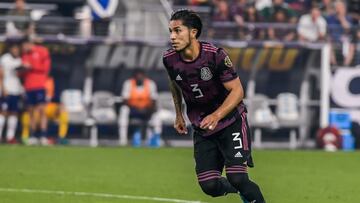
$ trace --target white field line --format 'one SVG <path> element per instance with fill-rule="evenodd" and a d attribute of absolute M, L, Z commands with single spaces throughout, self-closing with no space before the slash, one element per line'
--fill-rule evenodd
<path fill-rule="evenodd" d="M 162 202 L 166 202 L 185 203 L 206 203 L 206 202 L 175 199 L 168 198 L 154 197 L 140 196 L 124 195 L 112 194 L 100 193 L 80 192 L 59 191 L 46 190 L 28 189 L 3 188 L 0 188 L 0 192 L 7 192 L 22 193 L 26 193 L 47 194 L 63 195 L 80 196 L 88 196 L 106 198 L 123 199 L 144 200 L 148 200 Z"/>

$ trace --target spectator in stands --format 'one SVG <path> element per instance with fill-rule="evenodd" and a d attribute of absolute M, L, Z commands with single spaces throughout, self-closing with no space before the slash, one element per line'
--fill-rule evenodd
<path fill-rule="evenodd" d="M 288 22 L 292 23 L 296 23 L 297 19 L 296 14 L 288 5 L 288 4 L 283 1 L 285 0 L 273 0 L 272 6 L 268 7 L 266 7 L 260 11 L 260 15 L 261 15 L 263 19 L 272 20 L 277 12 L 277 11 L 284 12 Z"/>
<path fill-rule="evenodd" d="M 350 41 L 350 37 L 352 25 L 352 20 L 351 16 L 347 14 L 346 6 L 344 2 L 342 1 L 336 1 L 335 4 L 335 14 L 328 16 L 326 20 L 329 27 L 330 28 L 329 33 L 330 41 L 333 42 L 333 49 L 331 56 L 331 64 L 335 65 L 339 65 L 338 60 L 338 56 L 342 56 L 344 59 L 342 64 L 344 65 L 348 65 L 350 60 L 351 54 L 348 54 L 352 52 L 351 51 Z M 333 51 L 336 49 L 336 44 L 341 44 L 342 46 L 342 53 L 340 54 L 339 55 L 337 51 Z"/>
<path fill-rule="evenodd" d="M 210 6 L 211 4 L 211 0 L 188 0 L 188 5 L 191 6 Z"/>
<path fill-rule="evenodd" d="M 32 139 L 30 139 L 28 144 L 37 144 L 37 139 L 33 136 L 38 133 L 36 137 L 40 137 L 40 142 L 43 146 L 48 144 L 47 135 L 47 119 L 45 113 L 46 98 L 45 87 L 46 82 L 51 65 L 51 61 L 48 49 L 46 47 L 39 45 L 35 45 L 32 39 L 26 38 L 22 43 L 22 58 L 24 69 L 23 76 L 24 86 L 26 93 L 26 108 L 29 113 L 30 117 L 30 122 Z M 36 120 L 36 115 L 38 115 L 40 119 Z M 24 140 L 26 145 L 28 140 Z"/>
<path fill-rule="evenodd" d="M 245 11 L 247 7 L 247 1 L 245 0 L 234 0 L 230 5 L 230 10 L 232 17 L 239 26 L 243 26 L 244 24 L 244 18 L 243 18 Z"/>
<path fill-rule="evenodd" d="M 6 31 L 7 35 L 12 36 L 21 36 L 33 34 L 34 27 L 30 15 L 31 11 L 27 9 L 26 8 L 25 0 L 16 0 L 15 3 L 15 8 L 10 10 L 7 14 L 9 18 L 9 20 L 6 24 Z"/>
<path fill-rule="evenodd" d="M 245 23 L 246 21 L 247 25 L 244 30 L 244 35 L 246 40 L 253 40 L 260 39 L 264 39 L 265 35 L 265 33 L 264 29 L 256 27 L 255 26 L 255 25 L 251 23 L 257 23 L 262 21 L 261 17 L 256 9 L 254 4 L 252 3 L 253 4 L 248 4 L 246 8 L 245 7 L 244 18 L 243 16 Z"/>
<path fill-rule="evenodd" d="M 230 11 L 228 2 L 225 0 L 217 0 L 214 5 L 215 5 L 214 11 L 213 12 L 211 18 L 213 24 L 211 29 L 209 29 L 208 33 L 208 37 L 212 38 L 215 37 L 216 37 L 217 33 L 216 32 L 218 29 L 219 23 L 221 23 L 233 21 L 233 19 Z M 225 38 L 230 34 L 230 37 L 232 37 L 233 33 L 227 33 L 225 28 L 221 28 L 221 38 Z M 233 28 L 231 28 L 231 31 L 233 31 Z"/>
<path fill-rule="evenodd" d="M 245 27 L 244 15 L 247 5 L 246 0 L 234 0 L 230 5 L 231 20 L 234 20 L 238 26 L 239 30 L 238 34 L 240 39 L 243 39 L 244 37 L 244 31 Z"/>
<path fill-rule="evenodd" d="M 353 65 L 355 66 L 359 66 L 360 64 L 360 27 L 356 27 L 358 28 L 355 30 L 352 43 L 354 51 L 354 56 Z"/>
<path fill-rule="evenodd" d="M 267 7 L 271 7 L 272 5 L 272 0 L 255 0 L 255 6 L 256 10 L 260 11 Z"/>
<path fill-rule="evenodd" d="M 333 0 L 321 0 L 321 2 L 319 6 L 323 16 L 326 17 L 327 17 L 334 14 L 335 12 L 334 7 Z"/>
<path fill-rule="evenodd" d="M 310 14 L 306 14 L 302 15 L 299 21 L 297 30 L 298 32 L 299 40 L 302 41 L 313 42 L 323 40 L 325 39 L 327 28 L 327 24 L 325 19 L 321 16 L 321 12 L 319 8 L 315 6 L 311 8 Z"/>
<path fill-rule="evenodd" d="M 215 4 L 215 10 L 212 17 L 212 20 L 215 21 L 219 22 L 224 21 L 231 21 L 232 19 L 231 13 L 230 11 L 228 2 L 225 0 L 217 0 Z"/>
<path fill-rule="evenodd" d="M 127 145 L 128 127 L 130 119 L 135 119 L 140 120 L 141 129 L 142 132 L 146 131 L 149 123 L 153 124 L 154 130 L 153 136 L 159 137 L 161 132 L 161 120 L 157 118 L 157 114 L 153 114 L 156 110 L 156 99 L 158 94 L 157 89 L 156 83 L 152 80 L 146 76 L 144 71 L 140 69 L 136 69 L 132 77 L 124 82 L 121 96 L 124 100 L 124 105 L 120 108 L 119 123 L 119 129 L 120 145 L 123 146 Z M 147 133 L 147 138 L 150 139 L 150 138 Z"/>
<path fill-rule="evenodd" d="M 60 101 L 60 97 L 59 93 L 55 91 L 55 85 L 54 81 L 52 77 L 48 77 L 46 81 L 45 87 L 46 91 L 46 97 L 47 103 L 45 109 L 45 113 L 48 120 L 54 122 L 58 124 L 58 132 L 56 141 L 50 138 L 48 144 L 52 144 L 56 143 L 61 144 L 68 144 L 66 137 L 68 130 L 68 114 L 64 106 Z M 30 133 L 30 116 L 28 112 L 24 112 L 22 116 L 22 139 L 25 140 L 29 137 Z M 36 115 L 36 120 L 39 121 L 39 115 Z"/>
<path fill-rule="evenodd" d="M 0 115 L 0 141 L 5 126 L 5 122 L 7 119 L 6 143 L 13 144 L 17 143 L 15 136 L 18 121 L 19 105 L 20 97 L 23 92 L 23 88 L 20 80 L 17 74 L 17 70 L 22 64 L 20 52 L 20 48 L 18 44 L 11 44 L 8 46 L 9 51 L 2 56 L 0 60 L 1 82 L 1 94 L 3 101 L 1 108 L 2 112 Z"/>
<path fill-rule="evenodd" d="M 109 29 L 109 25 L 113 16 L 114 16 L 116 10 L 119 2 L 118 0 L 87 0 L 88 4 L 90 7 L 92 15 L 92 26 L 93 34 L 99 36 L 107 36 L 108 34 Z"/>
<path fill-rule="evenodd" d="M 358 25 L 359 27 L 360 23 L 360 1 L 358 0 L 347 0 L 347 6 L 349 14 L 352 18 L 354 20 L 353 23 L 354 24 Z"/>
<path fill-rule="evenodd" d="M 285 1 L 288 5 L 290 9 L 291 9 L 295 12 L 296 12 L 297 15 L 299 15 L 303 14 L 306 10 L 305 10 L 307 6 L 309 0 L 285 0 Z"/>
<path fill-rule="evenodd" d="M 330 27 L 330 31 L 329 33 L 332 41 L 341 41 L 343 37 L 347 38 L 349 35 L 352 25 L 352 20 L 351 16 L 347 14 L 346 6 L 344 2 L 342 1 L 336 1 L 335 4 L 335 14 L 333 14 L 327 17 L 327 22 Z"/>
<path fill-rule="evenodd" d="M 277 28 L 271 27 L 269 27 L 268 30 L 268 36 L 270 40 L 289 41 L 291 41 L 295 39 L 295 35 L 296 36 L 293 28 L 288 26 L 287 23 L 289 23 L 288 19 L 292 18 L 291 17 L 287 11 L 285 10 L 287 9 L 277 9 L 273 15 L 272 20 L 273 23 L 279 23 L 281 27 L 275 27 Z"/>

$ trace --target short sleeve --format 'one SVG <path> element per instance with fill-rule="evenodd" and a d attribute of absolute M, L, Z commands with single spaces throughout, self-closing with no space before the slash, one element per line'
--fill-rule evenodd
<path fill-rule="evenodd" d="M 167 61 L 166 57 L 163 57 L 163 64 L 167 72 L 169 77 L 171 80 L 175 80 L 175 78 L 172 73 L 170 69 L 170 67 Z"/>
<path fill-rule="evenodd" d="M 122 99 L 128 99 L 130 96 L 130 87 L 131 83 L 130 85 L 130 80 L 126 80 L 123 85 L 121 96 L 124 98 Z"/>
<path fill-rule="evenodd" d="M 0 68 L 2 68 L 4 59 L 4 56 L 1 56 L 0 59 Z"/>
<path fill-rule="evenodd" d="M 163 57 L 163 64 L 166 70 L 168 70 L 168 65 L 165 57 Z"/>
<path fill-rule="evenodd" d="M 321 34 L 326 34 L 327 30 L 327 23 L 325 19 L 321 17 L 320 19 L 319 17 L 319 22 L 320 26 L 319 24 L 319 29 Z"/>
<path fill-rule="evenodd" d="M 238 77 L 238 76 L 230 58 L 226 52 L 222 49 L 221 48 L 217 51 L 216 56 L 216 68 L 217 74 L 218 74 L 221 81 L 222 82 L 227 82 L 232 80 Z"/>
<path fill-rule="evenodd" d="M 157 85 L 156 84 L 153 80 L 148 81 L 150 82 L 150 90 L 151 98 L 154 100 L 156 100 L 158 97 Z"/>

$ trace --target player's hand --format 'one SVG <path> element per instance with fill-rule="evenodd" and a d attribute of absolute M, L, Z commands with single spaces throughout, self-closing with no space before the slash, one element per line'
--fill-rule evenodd
<path fill-rule="evenodd" d="M 207 116 L 201 121 L 200 126 L 200 128 L 207 130 L 213 130 L 215 129 L 217 125 L 219 120 L 220 120 L 215 114 L 211 114 Z"/>
<path fill-rule="evenodd" d="M 8 92 L 5 90 L 2 91 L 2 96 L 5 97 L 9 96 L 8 95 Z"/>
<path fill-rule="evenodd" d="M 31 67 L 32 66 L 28 63 L 23 63 L 22 66 L 27 69 L 30 69 Z"/>
<path fill-rule="evenodd" d="M 186 134 L 188 133 L 185 122 L 184 118 L 181 116 L 176 116 L 176 118 L 175 122 L 174 127 L 179 134 Z"/>

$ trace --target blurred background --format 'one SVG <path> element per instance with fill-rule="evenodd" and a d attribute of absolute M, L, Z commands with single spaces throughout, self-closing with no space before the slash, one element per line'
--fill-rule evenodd
<path fill-rule="evenodd" d="M 10 144 L 41 144 L 45 145 L 62 144 L 100 146 L 192 146 L 191 136 L 179 136 L 172 127 L 175 113 L 169 90 L 166 72 L 162 64 L 162 53 L 169 47 L 168 22 L 172 11 L 181 8 L 187 8 L 197 11 L 202 18 L 204 25 L 202 39 L 225 48 L 238 72 L 246 93 L 245 101 L 249 112 L 248 119 L 254 135 L 253 148 L 292 149 L 306 149 L 323 148 L 329 151 L 341 149 L 352 150 L 359 147 L 360 133 L 359 127 L 360 119 L 360 3 L 356 0 L 339 1 L 325 0 L 156 0 L 16 0 L 1 0 L 0 5 L 0 54 L 5 55 L 10 49 L 10 45 L 21 41 L 22 37 L 29 36 L 35 45 L 44 47 L 49 51 L 51 61 L 49 77 L 53 78 L 53 94 L 47 101 L 59 105 L 54 116 L 47 115 L 49 120 L 44 142 L 40 142 L 35 132 L 24 132 L 28 123 L 22 118 L 27 112 L 25 103 L 19 100 L 18 121 L 14 135 L 6 135 L 8 128 L 5 123 L 2 132 L 2 142 Z M 140 104 L 133 99 L 134 95 L 151 103 L 146 110 L 135 110 Z M 142 86 L 146 91 L 135 93 L 136 86 Z M 7 109 L 3 108 L 3 119 L 9 118 Z M 152 81 L 148 89 L 146 81 Z M 132 80 L 137 82 L 133 88 Z"/>

